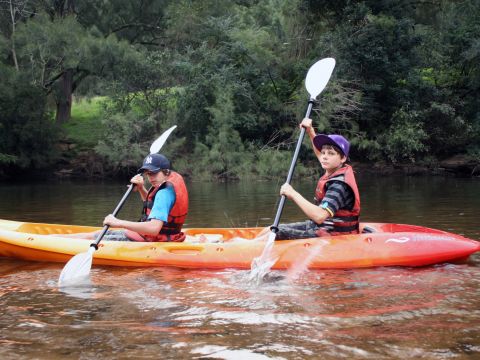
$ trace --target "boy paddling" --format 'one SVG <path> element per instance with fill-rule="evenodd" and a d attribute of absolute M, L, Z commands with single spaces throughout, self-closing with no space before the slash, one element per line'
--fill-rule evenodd
<path fill-rule="evenodd" d="M 129 181 L 135 185 L 134 191 L 138 192 L 143 202 L 142 218 L 137 222 L 119 219 L 111 214 L 105 217 L 103 224 L 115 228 L 114 230 L 108 230 L 104 236 L 104 240 L 115 241 L 160 242 L 181 242 L 187 239 L 182 229 L 188 210 L 188 192 L 182 176 L 178 173 L 172 170 L 170 161 L 163 154 L 150 154 L 144 160 L 142 166 L 138 171 L 139 173 Z M 98 237 L 99 231 L 90 233 L 64 234 L 60 236 L 94 240 Z M 151 185 L 150 190 L 145 189 L 144 175 Z"/>
<path fill-rule="evenodd" d="M 180 242 L 185 240 L 185 234 L 181 231 L 188 211 L 188 192 L 182 176 L 171 169 L 170 161 L 163 154 L 151 154 L 144 159 L 142 167 L 138 170 L 140 174 L 133 177 L 130 181 L 136 185 L 134 189 L 138 191 L 144 203 L 140 222 L 135 222 L 119 219 L 110 214 L 104 219 L 104 225 L 109 225 L 113 227 L 124 229 L 119 231 L 127 236 L 119 240 L 135 241 L 162 242 L 172 241 Z M 142 175 L 146 176 L 151 186 L 148 192 L 144 185 L 144 179 Z"/>
<path fill-rule="evenodd" d="M 311 119 L 305 118 L 300 126 L 304 127 L 310 138 L 316 156 L 325 172 L 318 182 L 315 192 L 315 199 L 314 203 L 307 200 L 290 185 L 286 183 L 280 188 L 280 195 L 285 195 L 288 199 L 293 200 L 309 219 L 305 221 L 285 224 L 279 224 L 276 240 L 311 238 L 329 235 L 351 234 L 359 233 L 360 197 L 352 167 L 346 163 L 349 153 L 350 144 L 342 135 L 333 135 L 316 134 L 313 128 Z M 259 236 L 269 231 L 267 227 Z"/>

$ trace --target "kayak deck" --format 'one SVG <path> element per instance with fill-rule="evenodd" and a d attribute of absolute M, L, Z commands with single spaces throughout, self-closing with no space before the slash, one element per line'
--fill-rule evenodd
<path fill-rule="evenodd" d="M 361 234 L 295 240 L 275 241 L 273 255 L 279 258 L 272 268 L 285 269 L 306 261 L 309 268 L 351 268 L 381 266 L 421 266 L 450 261 L 462 260 L 480 249 L 479 242 L 454 234 L 439 230 L 413 225 L 378 223 L 361 223 Z M 94 264 L 122 266 L 170 266 L 188 268 L 250 268 L 251 260 L 260 255 L 266 242 L 254 240 L 262 228 L 193 228 L 184 230 L 188 239 L 182 243 L 150 242 L 152 243 L 102 241 L 98 250 L 94 254 Z M 87 251 L 91 241 L 78 239 L 66 238 L 60 235 L 95 231 L 101 229 L 96 227 L 54 224 L 31 223 L 0 220 L 0 256 L 28 260 L 66 263 L 74 255 Z"/>

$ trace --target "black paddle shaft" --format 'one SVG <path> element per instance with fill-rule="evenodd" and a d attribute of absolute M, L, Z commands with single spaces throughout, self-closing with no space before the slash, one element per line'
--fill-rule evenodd
<path fill-rule="evenodd" d="M 123 206 L 133 189 L 135 185 L 131 183 L 128 188 L 124 195 L 113 212 L 113 216 L 117 216 L 117 215 Z M 105 225 L 102 230 L 100 234 L 98 235 L 96 239 L 90 246 L 95 248 L 95 250 L 98 250 L 98 245 L 108 230 L 110 226 L 109 225 Z"/>
<path fill-rule="evenodd" d="M 290 167 L 286 182 L 288 184 L 290 184 L 295 168 L 301 146 L 304 138 L 305 132 L 305 128 L 302 126 L 301 130 L 294 154 Z M 277 233 L 278 229 L 278 226 L 283 209 L 285 202 L 286 196 L 282 194 L 279 204 L 275 218 L 274 222 L 270 228 L 272 232 Z M 308 102 L 308 105 L 306 113 L 305 118 L 309 118 L 315 99 L 311 97 Z"/>

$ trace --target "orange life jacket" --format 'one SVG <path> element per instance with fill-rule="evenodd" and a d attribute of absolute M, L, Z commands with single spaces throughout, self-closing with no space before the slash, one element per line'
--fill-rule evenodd
<path fill-rule="evenodd" d="M 325 174 L 319 179 L 315 193 L 315 200 L 319 205 L 326 193 L 326 184 L 330 181 L 343 181 L 352 189 L 355 198 L 352 210 L 340 209 L 335 213 L 332 219 L 334 229 L 328 233 L 331 235 L 350 234 L 355 234 L 359 233 L 360 197 L 353 170 L 350 165 L 345 165 L 329 176 Z"/>
<path fill-rule="evenodd" d="M 185 234 L 181 230 L 186 218 L 188 211 L 188 192 L 182 176 L 176 172 L 171 171 L 167 181 L 160 186 L 156 187 L 151 187 L 148 192 L 143 208 L 141 221 L 148 221 L 148 215 L 150 214 L 155 198 L 157 192 L 162 189 L 173 186 L 176 197 L 174 205 L 169 213 L 167 222 L 164 222 L 162 227 L 158 235 L 142 235 L 145 239 L 147 241 L 163 242 L 170 241 L 180 242 L 185 240 Z"/>

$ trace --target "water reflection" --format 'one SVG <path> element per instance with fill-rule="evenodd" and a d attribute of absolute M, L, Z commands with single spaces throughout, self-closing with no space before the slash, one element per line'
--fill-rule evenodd
<path fill-rule="evenodd" d="M 292 273 L 274 271 L 260 287 L 248 281 L 248 271 L 234 270 L 209 271 L 167 268 L 117 268 L 92 266 L 91 283 L 70 292 L 57 288 L 57 279 L 64 264 L 44 264 L 0 259 L 1 359 L 34 358 L 115 358 L 214 359 L 336 359 L 393 359 L 473 359 L 480 356 L 480 256 L 476 253 L 467 264 L 446 264 L 421 268 L 384 268 L 343 270 L 305 271 L 299 258 L 298 270 Z M 480 240 L 477 215 L 480 204 L 479 180 L 434 178 L 372 178 L 360 177 L 364 220 L 410 223 L 454 231 Z M 67 182 L 62 184 L 1 184 L 0 189 L 0 218 L 31 221 L 96 225 L 114 207 L 125 191 L 124 184 Z M 190 226 L 269 225 L 275 212 L 279 183 L 190 184 L 191 198 Z M 136 219 L 139 203 L 133 196 L 122 212 L 123 216 Z M 289 203 L 281 219 L 292 222 L 304 217 Z M 311 181 L 297 185 L 304 194 L 310 193 L 315 185 Z"/>
<path fill-rule="evenodd" d="M 360 174 L 358 178 L 362 202 L 362 221 L 407 223 L 432 227 L 454 232 L 476 239 L 480 239 L 477 215 L 480 208 L 480 181 L 476 179 L 463 179 L 439 177 L 374 177 Z M 89 225 L 100 225 L 105 215 L 111 212 L 125 192 L 126 184 L 119 182 L 89 182 L 67 181 L 62 183 L 28 184 L 0 184 L 0 218 L 26 221 Z M 272 223 L 277 207 L 279 188 L 283 179 L 278 181 L 261 182 L 211 183 L 189 182 L 188 186 L 190 194 L 190 210 L 186 225 L 192 227 L 233 227 L 267 226 Z M 141 205 L 137 195 L 133 193 L 119 215 L 132 220 L 138 219 Z M 296 221 L 304 219 L 304 215 L 288 200 L 281 221 Z M 294 180 L 293 183 L 306 198 L 313 198 L 314 182 Z"/>

